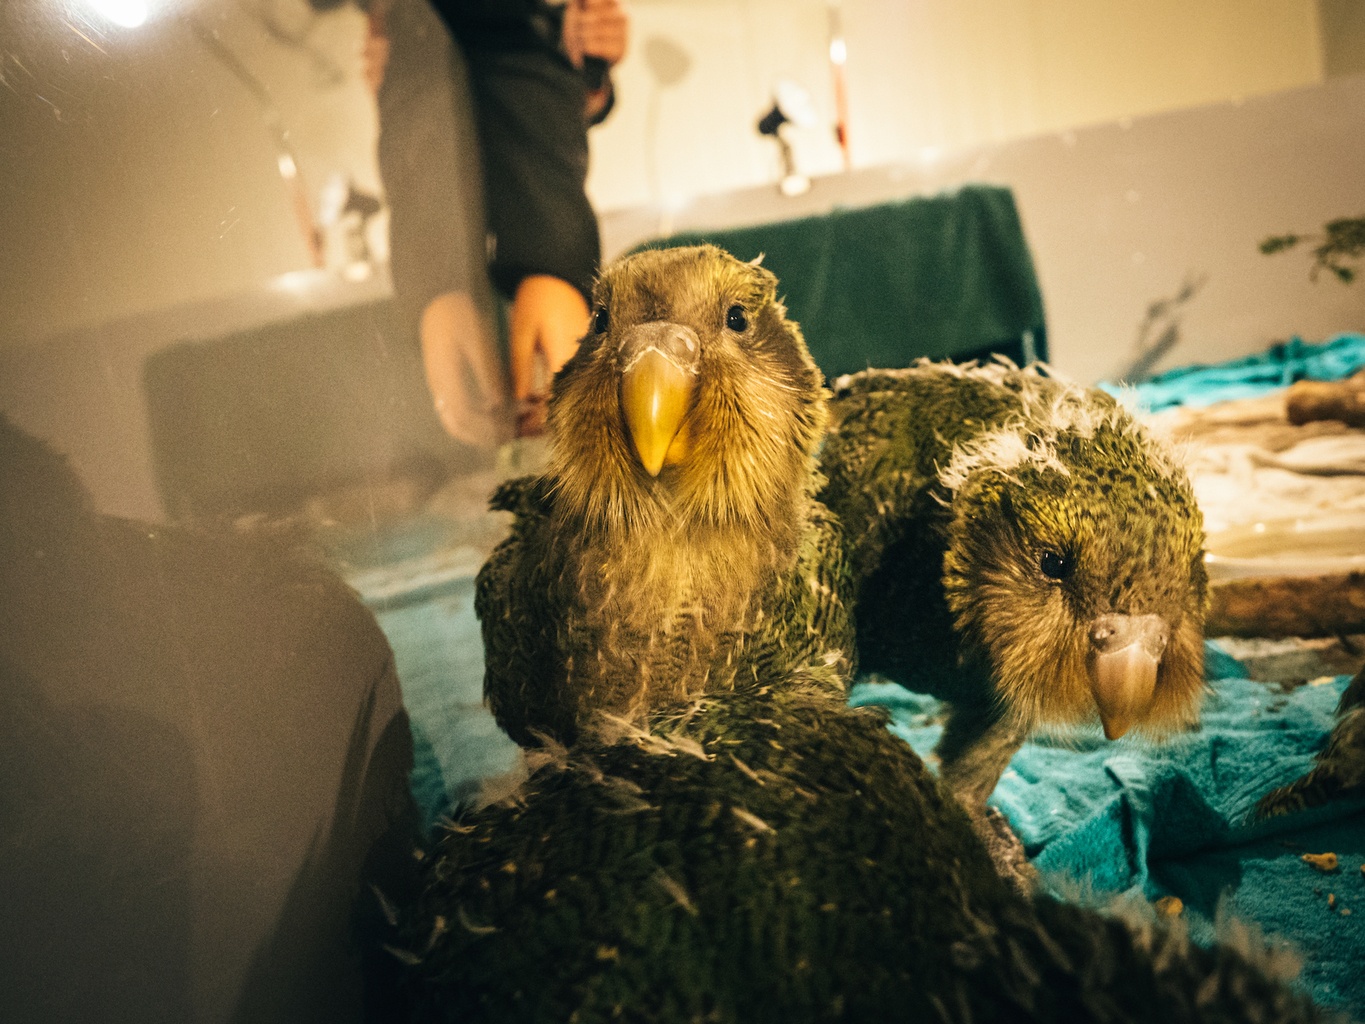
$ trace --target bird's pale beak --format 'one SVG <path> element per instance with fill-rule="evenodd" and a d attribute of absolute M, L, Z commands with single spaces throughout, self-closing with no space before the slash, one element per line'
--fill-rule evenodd
<path fill-rule="evenodd" d="M 665 322 L 650 322 L 630 329 L 622 340 L 621 357 L 620 401 L 624 419 L 641 465 L 652 476 L 657 476 L 665 464 L 673 464 L 684 459 L 690 442 L 685 423 L 695 389 L 701 346 L 692 328 Z"/>
<path fill-rule="evenodd" d="M 1106 737 L 1111 740 L 1119 738 L 1144 717 L 1152 701 L 1161 660 L 1169 640 L 1170 630 L 1164 619 L 1156 615 L 1105 614 L 1098 617 L 1091 623 L 1089 669 L 1092 690 Z"/>

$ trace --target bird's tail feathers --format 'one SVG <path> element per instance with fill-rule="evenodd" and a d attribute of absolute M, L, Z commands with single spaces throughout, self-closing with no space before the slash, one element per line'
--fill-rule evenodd
<path fill-rule="evenodd" d="M 1055 993 L 1059 1008 L 1069 1011 L 1101 1002 L 1112 992 L 1114 975 L 1121 970 L 1129 1003 L 1136 999 L 1147 1011 L 1134 1017 L 1102 1015 L 1102 1019 L 1143 1019 L 1198 1022 L 1220 1020 L 1233 1021 L 1318 1022 L 1336 1019 L 1334 1015 L 1314 1005 L 1307 994 L 1291 983 L 1299 968 L 1298 956 L 1288 947 L 1267 940 L 1258 928 L 1232 916 L 1220 907 L 1215 925 L 1216 941 L 1207 948 L 1194 942 L 1183 919 L 1163 919 L 1141 899 L 1110 900 L 1099 913 L 1042 896 L 1037 902 L 1041 928 L 1074 964 L 1066 989 Z"/>

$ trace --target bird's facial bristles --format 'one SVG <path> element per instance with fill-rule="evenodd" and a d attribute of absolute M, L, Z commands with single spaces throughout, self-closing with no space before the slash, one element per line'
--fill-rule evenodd
<path fill-rule="evenodd" d="M 968 513 L 966 501 L 956 508 L 944 568 L 945 598 L 968 648 L 983 651 L 1002 703 L 1026 729 L 1046 724 L 1068 724 L 1089 720 L 1094 713 L 1086 662 L 1088 640 L 1065 596 L 1038 572 L 1032 546 L 992 500 Z"/>
<path fill-rule="evenodd" d="M 1160 740 L 1198 726 L 1202 699 L 1205 693 L 1203 614 L 1202 608 L 1198 613 L 1185 616 L 1173 634 L 1161 661 L 1153 700 L 1144 719 L 1137 723 L 1136 730 L 1151 739 Z"/>
<path fill-rule="evenodd" d="M 945 594 L 959 630 L 985 651 L 1002 700 L 1029 726 L 1082 724 L 1095 721 L 1097 710 L 1092 671 L 1092 631 L 1103 616 L 1157 616 L 1170 636 L 1160 659 L 1151 700 L 1132 728 L 1153 737 L 1187 728 L 1197 722 L 1203 687 L 1203 622 L 1207 601 L 1207 579 L 1202 561 L 1203 525 L 1187 477 L 1170 466 L 1123 417 L 1112 417 L 1106 404 L 1097 414 L 1069 411 L 1060 419 L 1076 428 L 1025 437 L 1022 426 L 991 433 L 954 459 L 946 476 L 951 488 L 949 540 L 944 569 Z"/>

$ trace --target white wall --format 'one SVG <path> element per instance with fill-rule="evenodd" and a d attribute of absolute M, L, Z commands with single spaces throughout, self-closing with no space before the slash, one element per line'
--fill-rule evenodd
<path fill-rule="evenodd" d="M 906 160 L 927 147 L 952 150 L 1321 82 L 1322 48 L 1315 0 L 915 0 L 844 0 L 837 4 L 846 35 L 850 144 L 855 169 Z M 826 0 L 636 0 L 631 5 L 634 47 L 617 72 L 619 106 L 612 119 L 594 131 L 590 190 L 600 210 L 687 199 L 774 180 L 777 167 L 776 145 L 756 135 L 755 123 L 771 104 L 774 82 L 789 76 L 810 92 L 822 116 L 820 126 L 791 132 L 798 159 L 807 173 L 830 173 L 842 167 L 833 137 L 834 101 L 829 57 L 830 5 Z M 691 72 L 673 87 L 660 87 L 650 70 L 648 41 L 663 37 L 691 56 Z"/>
<path fill-rule="evenodd" d="M 1297 334 L 1316 341 L 1342 331 L 1365 331 L 1365 280 L 1346 287 L 1328 275 L 1310 283 L 1308 255 L 1297 250 L 1267 258 L 1257 250 L 1261 238 L 1288 232 L 1310 233 L 1332 218 L 1365 213 L 1365 74 L 1316 86 L 953 152 L 816 180 L 812 192 L 795 200 L 783 198 L 771 184 L 701 199 L 681 208 L 648 207 L 614 212 L 602 218 L 608 256 L 663 232 L 759 223 L 942 190 L 976 180 L 1012 187 L 1039 273 L 1054 363 L 1069 375 L 1088 382 L 1116 373 L 1133 361 L 1138 329 L 1150 303 L 1177 293 L 1187 275 L 1207 275 L 1207 285 L 1186 307 L 1180 344 L 1158 367 L 1216 361 L 1254 352 Z"/>

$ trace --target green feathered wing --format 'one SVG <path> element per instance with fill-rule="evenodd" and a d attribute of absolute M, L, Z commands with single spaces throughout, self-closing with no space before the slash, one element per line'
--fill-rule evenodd
<path fill-rule="evenodd" d="M 955 448 L 1020 410 L 1016 392 L 931 365 L 907 371 L 863 373 L 839 380 L 831 406 L 833 424 L 821 454 L 820 469 L 828 481 L 818 496 L 839 518 L 847 538 L 855 604 L 858 610 L 860 669 L 905 681 L 911 677 L 925 691 L 951 696 L 960 683 L 959 649 L 943 590 L 943 560 L 950 514 L 937 476 Z"/>
<path fill-rule="evenodd" d="M 1298 779 L 1267 794 L 1257 803 L 1256 814 L 1259 818 L 1273 817 L 1324 805 L 1330 801 L 1365 791 L 1365 669 L 1361 669 L 1343 692 L 1336 710 L 1336 721 L 1323 749 L 1315 756 L 1313 768 Z"/>

